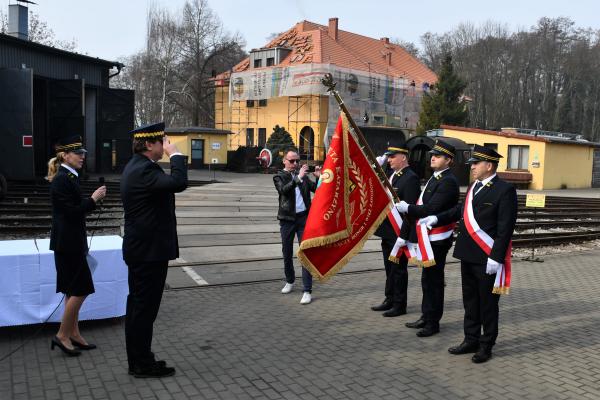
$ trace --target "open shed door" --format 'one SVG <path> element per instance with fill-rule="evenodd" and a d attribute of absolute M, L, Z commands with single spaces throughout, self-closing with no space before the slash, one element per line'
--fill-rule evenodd
<path fill-rule="evenodd" d="M 132 151 L 131 145 L 132 143 L 129 133 L 134 127 L 134 90 L 98 88 L 98 114 L 97 137 L 97 147 L 100 151 L 99 158 L 100 162 L 99 171 L 104 172 L 121 171 L 131 157 Z"/>
<path fill-rule="evenodd" d="M 33 103 L 33 73 L 31 69 L 0 69 L 0 87 L 2 91 L 0 95 L 0 149 L 0 173 L 8 179 L 23 180 L 29 180 L 34 178 L 33 137 L 33 117 L 32 113 Z"/>
<path fill-rule="evenodd" d="M 84 84 L 83 80 L 77 79 L 71 80 L 53 80 L 49 82 L 48 89 L 49 105 L 48 109 L 49 129 L 50 146 L 49 151 L 49 156 L 53 155 L 53 145 L 61 138 L 77 135 L 85 137 L 84 102 Z"/>

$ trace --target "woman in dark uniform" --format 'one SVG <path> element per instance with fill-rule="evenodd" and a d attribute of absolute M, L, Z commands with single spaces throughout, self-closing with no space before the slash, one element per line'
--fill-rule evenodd
<path fill-rule="evenodd" d="M 48 179 L 51 183 L 52 221 L 50 248 L 54 253 L 57 276 L 56 292 L 66 294 L 64 312 L 59 330 L 51 343 L 51 349 L 57 346 L 68 355 L 76 356 L 81 354 L 80 350 L 89 350 L 97 347 L 87 342 L 80 334 L 78 320 L 79 311 L 87 295 L 94 293 L 94 287 L 90 270 L 86 258 L 88 250 L 85 220 L 85 215 L 95 209 L 97 202 L 105 197 L 106 187 L 102 186 L 95 190 L 90 198 L 82 198 L 77 170 L 81 169 L 86 153 L 80 136 L 73 136 L 60 141 L 56 148 L 56 156 L 48 162 Z"/>

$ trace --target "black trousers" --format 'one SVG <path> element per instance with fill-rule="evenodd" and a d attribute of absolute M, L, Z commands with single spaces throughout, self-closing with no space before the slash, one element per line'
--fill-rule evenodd
<path fill-rule="evenodd" d="M 128 264 L 129 274 L 128 273 L 129 293 L 127 300 L 125 327 L 126 347 L 129 367 L 148 367 L 154 363 L 154 355 L 151 350 L 151 346 L 153 334 L 153 324 L 157 316 L 161 301 L 168 268 L 168 261 Z"/>
<path fill-rule="evenodd" d="M 399 265 L 393 262 L 388 260 L 394 245 L 396 241 L 390 241 L 382 238 L 381 245 L 386 275 L 385 292 L 385 298 L 387 302 L 391 302 L 395 307 L 406 308 L 407 304 L 407 295 L 408 277 L 407 264 L 408 260 L 405 255 L 401 253 Z"/>
<path fill-rule="evenodd" d="M 470 342 L 478 342 L 482 346 L 490 348 L 495 344 L 498 335 L 499 303 L 500 295 L 492 293 L 494 283 L 496 275 L 490 275 L 486 274 L 486 264 L 477 264 L 461 261 L 461 269 L 463 301 L 465 311 L 464 324 L 465 341 Z"/>
<path fill-rule="evenodd" d="M 443 316 L 444 298 L 444 273 L 446 258 L 450 246 L 446 244 L 439 245 L 432 243 L 432 248 L 436 265 L 430 267 L 422 268 L 422 273 L 421 282 L 423 295 L 422 302 L 422 316 L 427 326 L 439 328 L 439 322 Z"/>

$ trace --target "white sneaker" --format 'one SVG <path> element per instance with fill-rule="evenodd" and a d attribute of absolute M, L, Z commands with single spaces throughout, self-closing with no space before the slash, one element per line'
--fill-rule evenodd
<path fill-rule="evenodd" d="M 312 299 L 311 293 L 307 292 L 304 292 L 302 298 L 300 302 L 300 304 L 307 304 L 311 303 Z"/>
<path fill-rule="evenodd" d="M 281 293 L 286 294 L 290 293 L 291 292 L 293 288 L 293 284 L 288 283 L 287 282 L 283 288 L 282 287 Z"/>

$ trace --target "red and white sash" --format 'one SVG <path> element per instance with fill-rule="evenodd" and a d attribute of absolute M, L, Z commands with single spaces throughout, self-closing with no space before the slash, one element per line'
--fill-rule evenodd
<path fill-rule="evenodd" d="M 443 240 L 449 238 L 452 234 L 457 223 L 452 223 L 447 225 L 435 227 L 428 231 L 426 225 L 419 223 L 420 219 L 418 219 L 416 227 L 418 242 L 416 258 L 413 258 L 412 265 L 416 265 L 422 267 L 428 267 L 436 265 L 433 252 L 430 242 Z M 428 181 L 421 193 L 417 202 L 416 205 L 423 205 L 422 198 L 429 182 Z"/>
<path fill-rule="evenodd" d="M 463 215 L 465 226 L 470 236 L 481 249 L 489 256 L 493 247 L 494 241 L 478 224 L 475 219 L 472 204 L 474 185 L 467 191 Z M 512 240 L 509 244 L 505 255 L 504 262 L 497 271 L 494 286 L 492 292 L 496 294 L 508 294 L 511 280 L 511 260 Z"/>
<path fill-rule="evenodd" d="M 396 207 L 392 207 L 388 214 L 388 219 L 397 237 L 397 239 L 391 252 L 388 260 L 399 264 L 401 252 L 405 254 L 409 260 L 412 258 L 416 257 L 415 245 L 407 241 L 403 244 L 404 240 L 399 237 L 403 222 L 402 217 Z M 389 179 L 390 184 L 393 184 L 393 179 L 398 174 L 394 172 Z M 394 200 L 392 195 L 388 189 L 387 193 L 391 200 Z"/>
<path fill-rule="evenodd" d="M 397 239 L 392 250 L 388 259 L 389 260 L 395 263 L 399 263 L 401 254 L 404 253 L 407 257 L 409 259 L 416 257 L 416 252 L 413 245 L 409 242 L 404 242 L 404 240 L 399 237 L 403 222 L 400 213 L 394 206 L 388 214 L 388 219 L 393 228 L 396 235 Z"/>

